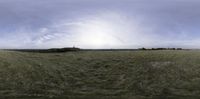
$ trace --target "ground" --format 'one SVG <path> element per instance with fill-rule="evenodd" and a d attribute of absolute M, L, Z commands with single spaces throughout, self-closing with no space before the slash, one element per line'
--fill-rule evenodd
<path fill-rule="evenodd" d="M 181 50 L 179 51 L 84 51 L 60 53 L 37 53 L 27 52 L 5 51 L 0 51 L 0 97 L 11 97 L 29 99 L 55 98 L 62 99 L 79 99 L 164 99 L 200 99 L 200 51 L 188 50 Z"/>

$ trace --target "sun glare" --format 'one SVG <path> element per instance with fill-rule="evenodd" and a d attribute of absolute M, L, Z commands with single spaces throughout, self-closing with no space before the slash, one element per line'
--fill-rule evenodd
<path fill-rule="evenodd" d="M 107 22 L 103 20 L 99 20 L 101 19 L 97 20 L 94 20 L 86 22 L 78 26 L 77 30 L 78 34 L 78 38 L 77 38 L 82 45 L 91 46 L 95 47 L 96 48 L 100 47 L 98 48 L 105 47 L 111 45 L 115 45 L 119 42 L 118 41 L 114 36 L 113 38 L 114 32 L 114 27 L 113 27 Z"/>
<path fill-rule="evenodd" d="M 76 43 L 77 44 L 73 44 L 82 48 L 117 48 L 126 46 L 127 42 L 130 43 L 128 37 L 129 39 L 131 35 L 131 41 L 135 41 L 138 34 L 137 29 L 137 25 L 133 24 L 132 25 L 132 21 L 124 15 L 119 13 L 111 12 L 103 12 L 101 13 L 89 16 L 85 16 L 85 17 L 80 19 L 76 19 L 73 24 L 70 32 L 71 32 Z M 133 44 L 138 42 L 131 42 Z M 132 35 L 134 32 L 134 36 Z"/>

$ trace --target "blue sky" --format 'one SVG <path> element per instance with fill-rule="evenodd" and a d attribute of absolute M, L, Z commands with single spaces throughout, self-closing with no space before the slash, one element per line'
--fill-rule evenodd
<path fill-rule="evenodd" d="M 151 47 L 172 47 L 195 48 L 200 48 L 200 10 L 200 0 L 0 0 L 0 48 L 41 48 L 64 47 L 76 46 L 83 48 L 128 48 Z"/>

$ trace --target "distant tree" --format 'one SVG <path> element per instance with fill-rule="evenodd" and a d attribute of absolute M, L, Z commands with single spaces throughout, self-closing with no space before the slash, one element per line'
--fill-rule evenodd
<path fill-rule="evenodd" d="M 177 48 L 177 50 L 182 50 L 182 48 Z"/>
<path fill-rule="evenodd" d="M 140 50 L 146 50 L 146 48 L 142 47 L 144 48 L 140 48 Z"/>

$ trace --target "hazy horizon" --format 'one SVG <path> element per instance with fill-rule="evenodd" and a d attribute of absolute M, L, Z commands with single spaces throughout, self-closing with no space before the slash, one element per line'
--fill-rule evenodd
<path fill-rule="evenodd" d="M 0 0 L 0 49 L 21 48 L 53 48 L 70 47 L 74 46 L 82 48 L 90 48 L 94 49 L 103 48 L 112 49 L 121 48 L 129 48 L 131 49 L 144 47 L 149 48 L 155 47 L 176 48 L 200 48 L 200 18 L 200 12 L 197 10 L 200 9 L 200 1 L 196 0 L 125 0 L 54 0 Z"/>

